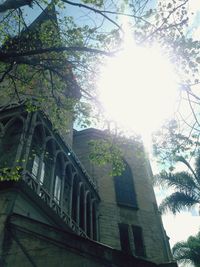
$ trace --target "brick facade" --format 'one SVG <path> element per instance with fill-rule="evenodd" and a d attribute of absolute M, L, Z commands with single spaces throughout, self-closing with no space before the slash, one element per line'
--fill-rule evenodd
<path fill-rule="evenodd" d="M 98 185 L 99 193 L 101 201 L 99 207 L 99 217 L 100 239 L 101 242 L 117 249 L 121 249 L 119 234 L 118 223 L 125 223 L 129 225 L 130 239 L 132 253 L 134 254 L 133 236 L 131 232 L 131 225 L 139 226 L 142 228 L 143 236 L 147 259 L 151 260 L 158 263 L 170 261 L 172 258 L 168 242 L 162 223 L 160 215 L 157 209 L 157 205 L 151 181 L 151 176 L 152 174 L 149 163 L 142 146 L 136 143 L 121 146 L 123 152 L 124 158 L 130 167 L 133 175 L 133 179 L 138 206 L 138 209 L 130 208 L 117 205 L 114 182 L 114 178 L 109 175 L 110 166 L 106 166 L 100 167 L 90 162 L 89 159 L 90 148 L 87 142 L 104 137 L 101 132 L 94 129 L 89 129 L 76 133 L 74 137 L 74 149 L 77 154 L 90 174 L 95 178 Z"/>

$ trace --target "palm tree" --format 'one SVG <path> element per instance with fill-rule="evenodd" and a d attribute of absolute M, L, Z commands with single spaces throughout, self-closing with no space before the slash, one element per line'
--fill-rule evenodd
<path fill-rule="evenodd" d="M 200 267 L 200 232 L 195 236 L 190 236 L 187 240 L 186 242 L 180 242 L 176 243 L 172 249 L 174 259 L 180 262 L 191 263 L 196 267 Z"/>
<path fill-rule="evenodd" d="M 188 172 L 184 171 L 175 173 L 171 172 L 170 173 L 162 172 L 159 176 L 159 183 L 163 184 L 163 183 L 169 187 L 173 188 L 173 193 L 165 198 L 161 203 L 159 208 L 162 213 L 168 210 L 172 211 L 174 214 L 185 208 L 190 208 L 196 204 L 200 204 L 200 154 L 196 157 L 196 162 L 195 171 L 191 166 L 183 157 L 177 157 L 176 162 L 182 162 L 188 168 Z"/>

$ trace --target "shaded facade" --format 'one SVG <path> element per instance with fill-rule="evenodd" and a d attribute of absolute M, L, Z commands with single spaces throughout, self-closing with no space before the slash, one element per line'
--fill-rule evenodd
<path fill-rule="evenodd" d="M 18 174 L 22 179 L 30 188 L 34 192 L 69 226 L 77 233 L 82 236 L 86 236 L 97 239 L 97 232 L 96 219 L 96 207 L 99 202 L 99 196 L 95 185 L 72 151 L 62 140 L 58 134 L 54 133 L 48 120 L 41 112 L 29 113 L 23 111 L 23 106 L 4 111 L 1 112 L 1 153 L 0 158 L 3 180 L 3 175 L 9 179 L 10 175 L 15 179 L 15 174 L 18 170 Z"/>
<path fill-rule="evenodd" d="M 104 267 L 108 266 L 117 267 L 137 267 L 176 266 L 172 259 L 168 241 L 163 227 L 150 180 L 152 175 L 149 163 L 146 157 L 142 146 L 134 142 L 120 147 L 123 151 L 125 168 L 124 172 L 118 177 L 109 177 L 111 166 L 108 164 L 102 167 L 92 164 L 89 160 L 90 149 L 88 141 L 106 138 L 104 133 L 94 129 L 89 129 L 73 133 L 73 108 L 69 110 L 62 116 L 64 121 L 68 122 L 66 132 L 61 131 L 61 135 L 53 129 L 51 122 L 43 111 L 27 112 L 26 105 L 18 104 L 5 105 L 15 99 L 11 87 L 4 81 L 4 89 L 0 98 L 0 103 L 4 106 L 0 107 L 0 266 L 7 267 L 17 266 L 30 267 L 56 266 L 85 267 Z M 44 31 L 50 34 L 48 39 L 53 46 L 60 43 L 59 31 L 54 8 L 48 8 L 25 30 L 2 46 L 2 50 L 10 52 L 22 49 L 28 51 L 37 47 L 44 47 L 49 44 L 42 42 L 40 34 Z M 80 96 L 80 89 L 74 78 L 71 67 L 66 58 L 61 53 L 58 66 L 55 58 L 44 61 L 57 69 L 67 78 L 67 83 L 59 84 L 60 88 L 58 98 L 78 100 Z M 31 94 L 29 100 L 36 100 L 44 90 L 45 103 L 44 110 L 50 115 L 47 96 L 49 92 L 42 82 L 42 78 L 38 76 L 34 81 L 34 88 L 35 96 Z M 27 71 L 27 76 L 33 72 L 31 66 Z M 51 18 L 53 26 L 47 21 Z M 23 101 L 28 99 L 22 96 Z M 44 58 L 39 58 L 40 62 Z M 15 72 L 15 68 L 11 71 Z"/>
<path fill-rule="evenodd" d="M 93 129 L 88 129 L 78 132 L 74 134 L 74 149 L 92 177 L 97 181 L 101 201 L 99 204 L 99 216 L 100 240 L 101 242 L 130 254 L 151 260 L 157 263 L 172 261 L 172 257 L 167 236 L 163 227 L 160 214 L 159 214 L 151 180 L 152 180 L 152 173 L 150 165 L 142 144 L 132 141 L 121 145 L 125 167 L 125 169 L 121 175 L 116 177 L 109 176 L 111 166 L 107 165 L 100 167 L 94 164 L 89 160 L 90 150 L 89 141 L 105 138 L 105 134 L 100 131 Z"/>
<path fill-rule="evenodd" d="M 103 137 L 102 133 L 94 129 L 90 129 L 75 133 L 73 149 L 61 139 L 58 133 L 53 130 L 51 123 L 44 113 L 37 111 L 29 114 L 22 105 L 13 105 L 0 109 L 0 167 L 1 171 L 0 198 L 1 213 L 0 218 L 0 229 L 1 233 L 0 246 L 0 260 L 1 266 L 21 266 L 19 262 L 23 262 L 23 266 L 44 266 L 44 262 L 50 266 L 99 266 L 157 266 L 163 263 L 167 266 L 177 266 L 172 263 L 167 263 L 172 260 L 166 237 L 157 208 L 155 199 L 149 177 L 150 173 L 149 165 L 145 157 L 139 158 L 134 156 L 134 144 L 124 148 L 124 158 L 126 165 L 124 173 L 118 177 L 110 177 L 108 174 L 111 166 L 98 167 L 89 162 L 89 150 L 88 141 Z"/>

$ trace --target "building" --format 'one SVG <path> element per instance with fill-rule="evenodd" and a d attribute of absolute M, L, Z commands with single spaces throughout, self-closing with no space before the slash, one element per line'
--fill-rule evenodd
<path fill-rule="evenodd" d="M 53 129 L 52 122 L 43 110 L 27 111 L 26 100 L 16 104 L 4 104 L 10 102 L 6 96 L 0 109 L 0 229 L 0 266 L 4 267 L 20 266 L 27 267 L 31 266 L 40 267 L 47 266 L 94 267 L 104 267 L 108 266 L 119 267 L 136 267 L 177 266 L 172 260 L 168 239 L 165 233 L 157 206 L 151 182 L 152 175 L 150 165 L 145 155 L 142 145 L 136 142 L 128 142 L 121 146 L 124 156 L 125 171 L 119 176 L 109 177 L 111 166 L 108 164 L 102 167 L 95 165 L 89 160 L 90 150 L 89 141 L 106 139 L 106 133 L 93 129 L 88 129 L 77 132 L 72 130 L 72 115 L 69 111 L 63 119 L 68 121 L 68 133 L 59 133 Z M 28 34 L 21 34 L 19 43 L 17 37 L 1 48 L 11 51 L 23 43 L 29 49 L 29 45 L 35 45 L 32 41 L 32 32 Z M 37 37 L 38 33 L 33 26 L 38 29 L 46 20 L 42 14 L 30 28 Z M 78 97 L 78 87 L 70 82 L 68 87 L 73 87 L 73 96 Z M 64 93 L 66 97 L 71 97 L 70 90 Z M 70 69 L 68 80 L 71 80 L 73 74 Z M 40 85 L 40 80 L 36 80 L 36 90 Z M 45 10 L 44 15 L 48 15 Z"/>
<path fill-rule="evenodd" d="M 1 233 L 0 246 L 1 266 L 23 266 L 40 266 L 81 266 L 177 266 L 172 263 L 167 263 L 172 260 L 168 243 L 157 208 L 152 186 L 150 180 L 151 171 L 147 159 L 136 156 L 136 148 L 134 143 L 124 149 L 124 159 L 126 163 L 126 169 L 120 177 L 112 177 L 108 176 L 110 165 L 103 168 L 89 163 L 89 156 L 88 140 L 102 138 L 102 132 L 92 129 L 75 132 L 73 149 L 68 146 L 57 133 L 53 131 L 51 123 L 42 111 L 28 113 L 23 104 L 4 107 L 0 111 L 0 122 L 1 152 L 0 157 L 1 173 L 0 196 L 1 213 L 0 218 L 0 229 Z"/>

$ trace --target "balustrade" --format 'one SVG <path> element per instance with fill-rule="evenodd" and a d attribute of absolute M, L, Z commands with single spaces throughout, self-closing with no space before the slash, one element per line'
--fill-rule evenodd
<path fill-rule="evenodd" d="M 0 125 L 1 129 L 0 136 L 0 141 L 7 140 L 4 144 L 9 144 L 8 136 L 14 136 L 18 142 L 15 146 L 16 153 L 14 155 L 17 161 L 12 160 L 23 168 L 22 178 L 26 184 L 30 187 L 33 192 L 39 196 L 41 200 L 45 203 L 78 235 L 90 238 L 94 237 L 94 230 L 98 227 L 92 225 L 94 222 L 93 216 L 92 202 L 95 198 L 98 204 L 99 198 L 96 185 L 83 166 L 75 154 L 63 141 L 59 135 L 55 134 L 50 123 L 46 117 L 39 111 L 31 114 L 26 114 L 25 111 L 21 117 L 21 109 L 16 117 L 13 115 L 5 119 L 0 119 Z M 9 130 L 10 135 L 6 135 L 6 130 Z M 0 151 L 3 156 L 5 151 Z M 85 194 L 89 194 L 87 199 Z"/>

